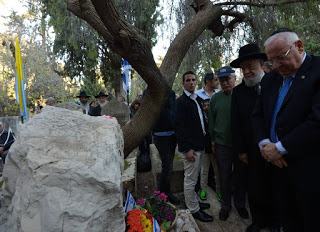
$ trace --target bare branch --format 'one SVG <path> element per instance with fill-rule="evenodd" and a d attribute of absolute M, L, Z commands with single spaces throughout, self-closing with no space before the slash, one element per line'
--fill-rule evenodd
<path fill-rule="evenodd" d="M 224 2 L 215 4 L 215 5 L 224 6 L 230 5 L 233 6 L 241 6 L 239 5 L 253 6 L 257 7 L 264 8 L 268 6 L 276 6 L 288 4 L 295 3 L 303 2 L 307 2 L 307 0 L 289 0 L 287 1 L 281 1 L 277 2 L 263 3 L 245 2 Z"/>

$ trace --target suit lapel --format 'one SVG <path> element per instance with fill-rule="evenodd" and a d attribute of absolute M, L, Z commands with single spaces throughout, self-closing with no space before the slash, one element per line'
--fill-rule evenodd
<path fill-rule="evenodd" d="M 299 70 L 298 70 L 294 79 L 284 100 L 281 106 L 280 110 L 284 107 L 293 95 L 297 88 L 302 85 L 302 83 L 307 75 L 309 70 L 311 67 L 311 61 L 312 61 L 311 57 L 307 55 L 305 60 Z"/>

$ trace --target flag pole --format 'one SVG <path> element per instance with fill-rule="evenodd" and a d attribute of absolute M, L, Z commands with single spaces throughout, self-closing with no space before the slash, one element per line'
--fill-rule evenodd
<path fill-rule="evenodd" d="M 127 101 L 129 107 L 129 93 L 127 91 Z"/>

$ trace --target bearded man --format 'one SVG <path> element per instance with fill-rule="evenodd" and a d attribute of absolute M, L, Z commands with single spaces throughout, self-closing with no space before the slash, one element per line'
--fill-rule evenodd
<path fill-rule="evenodd" d="M 279 231 L 280 226 L 274 211 L 272 211 L 272 194 L 268 191 L 271 189 L 270 184 L 270 178 L 267 178 L 268 166 L 261 155 L 258 145 L 254 142 L 253 130 L 251 120 L 251 115 L 260 92 L 260 82 L 265 74 L 263 70 L 264 63 L 267 59 L 266 53 L 261 53 L 259 47 L 255 44 L 248 44 L 240 48 L 239 53 L 239 57 L 230 64 L 232 67 L 241 69 L 243 74 L 243 79 L 242 83 L 234 88 L 232 96 L 231 107 L 231 126 L 232 132 L 233 150 L 241 162 L 241 165 L 247 169 L 247 173 L 241 173 L 246 176 L 242 178 L 248 181 L 242 184 L 248 185 L 248 199 L 250 210 L 252 217 L 252 224 L 247 227 L 246 232 L 258 232 L 263 227 L 268 226 L 271 231 Z"/>

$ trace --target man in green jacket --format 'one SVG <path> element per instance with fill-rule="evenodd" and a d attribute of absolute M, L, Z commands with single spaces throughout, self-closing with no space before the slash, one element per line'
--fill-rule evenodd
<path fill-rule="evenodd" d="M 241 173 L 243 171 L 238 162 L 232 148 L 231 119 L 231 105 L 232 91 L 235 85 L 236 78 L 234 70 L 229 66 L 225 66 L 220 68 L 217 73 L 217 77 L 221 87 L 223 89 L 211 97 L 209 109 L 209 130 L 213 153 L 216 157 L 219 169 L 222 200 L 221 201 L 221 208 L 219 214 L 219 219 L 225 221 L 229 216 L 229 212 L 231 209 L 231 199 L 232 189 L 231 182 L 232 170 L 234 170 L 235 178 L 234 201 L 235 206 L 240 216 L 245 219 L 249 218 L 248 212 L 245 208 L 245 185 L 242 180 L 243 179 Z"/>

